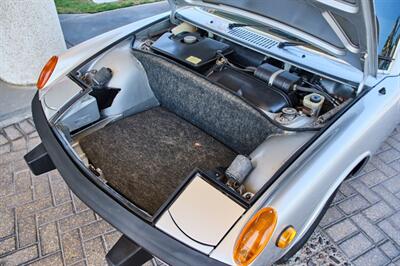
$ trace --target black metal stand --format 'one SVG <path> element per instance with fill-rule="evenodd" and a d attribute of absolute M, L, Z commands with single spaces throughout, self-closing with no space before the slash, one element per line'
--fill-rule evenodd
<path fill-rule="evenodd" d="M 123 235 L 108 253 L 107 252 L 106 259 L 110 266 L 136 266 L 142 265 L 146 262 L 153 258 L 153 256 L 135 243 Z"/>

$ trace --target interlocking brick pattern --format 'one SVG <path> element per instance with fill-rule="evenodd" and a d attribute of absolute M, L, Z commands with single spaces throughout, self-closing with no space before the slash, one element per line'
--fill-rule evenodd
<path fill-rule="evenodd" d="M 39 176 L 32 176 L 23 159 L 23 155 L 38 144 L 40 140 L 30 119 L 1 129 L 0 132 L 0 265 L 15 265 L 19 264 L 44 265 L 104 265 L 106 253 L 120 237 L 120 233 L 81 202 L 68 188 L 59 174 L 55 171 Z"/>
<path fill-rule="evenodd" d="M 120 233 L 90 209 L 70 191 L 56 170 L 39 176 L 32 176 L 23 159 L 23 155 L 38 144 L 40 140 L 30 119 L 29 119 L 0 129 L 0 265 L 15 265 L 19 264 L 40 265 L 104 265 L 106 253 L 120 237 Z M 347 265 L 350 260 L 357 265 L 384 265 L 392 262 L 400 264 L 400 127 L 398 127 L 362 172 L 342 185 L 334 202 L 321 222 L 319 227 L 304 248 L 291 259 L 289 265 L 319 265 L 338 264 Z"/>

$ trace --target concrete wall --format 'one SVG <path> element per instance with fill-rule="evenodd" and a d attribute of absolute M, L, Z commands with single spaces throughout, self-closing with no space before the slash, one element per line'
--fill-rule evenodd
<path fill-rule="evenodd" d="M 64 51 L 66 48 L 64 39 L 53 0 L 0 0 L 0 79 L 9 83 L 23 85 L 32 84 L 36 83 L 39 74 L 43 66 L 52 55 L 56 55 Z"/>

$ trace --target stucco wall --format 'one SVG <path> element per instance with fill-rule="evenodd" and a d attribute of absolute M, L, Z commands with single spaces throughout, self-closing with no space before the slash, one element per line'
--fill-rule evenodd
<path fill-rule="evenodd" d="M 52 55 L 56 55 L 64 51 L 66 48 L 64 39 L 53 0 L 0 0 L 0 79 L 10 83 L 23 85 L 36 83 L 37 78 L 43 66 Z"/>

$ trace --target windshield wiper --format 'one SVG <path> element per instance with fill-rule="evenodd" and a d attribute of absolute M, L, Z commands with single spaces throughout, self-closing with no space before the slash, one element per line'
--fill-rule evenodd
<path fill-rule="evenodd" d="M 246 26 L 253 27 L 265 27 L 269 28 L 269 27 L 264 25 L 258 24 L 253 24 L 237 23 L 230 23 L 228 26 L 229 30 L 230 29 L 241 27 L 248 27 Z"/>
<path fill-rule="evenodd" d="M 393 61 L 393 58 L 389 56 L 386 56 L 380 55 L 379 54 L 378 59 L 385 61 L 389 61 L 389 62 Z"/>
<path fill-rule="evenodd" d="M 307 43 L 303 42 L 286 41 L 285 41 L 284 42 L 280 42 L 277 47 L 280 48 L 282 48 L 290 46 L 298 46 L 302 45 L 303 46 L 308 45 Z"/>

